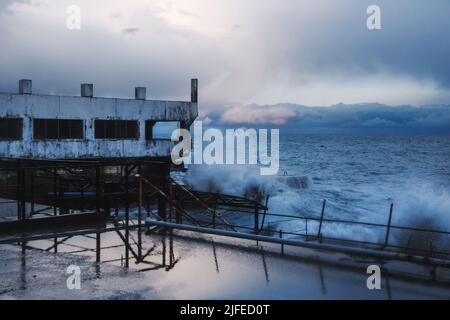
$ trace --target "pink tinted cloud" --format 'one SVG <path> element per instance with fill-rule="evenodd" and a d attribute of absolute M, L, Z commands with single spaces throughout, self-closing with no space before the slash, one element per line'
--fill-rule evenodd
<path fill-rule="evenodd" d="M 279 107 L 266 107 L 252 106 L 236 106 L 231 108 L 227 110 L 222 114 L 221 121 L 222 123 L 237 124 L 267 124 L 282 125 L 286 123 L 289 119 L 296 116 L 296 113 L 292 110 L 287 108 Z"/>

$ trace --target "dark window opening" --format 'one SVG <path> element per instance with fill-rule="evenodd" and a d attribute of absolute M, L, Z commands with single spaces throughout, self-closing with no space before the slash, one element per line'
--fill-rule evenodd
<path fill-rule="evenodd" d="M 172 132 L 175 130 L 180 128 L 180 121 L 163 121 L 145 120 L 145 126 L 146 140 L 171 140 Z"/>
<path fill-rule="evenodd" d="M 138 121 L 134 120 L 95 120 L 95 139 L 139 139 Z"/>
<path fill-rule="evenodd" d="M 84 121 L 82 120 L 51 119 L 34 119 L 33 122 L 34 131 L 33 135 L 34 139 L 84 139 Z"/>
<path fill-rule="evenodd" d="M 23 124 L 23 120 L 19 118 L 0 118 L 0 140 L 21 140 L 22 138 Z"/>

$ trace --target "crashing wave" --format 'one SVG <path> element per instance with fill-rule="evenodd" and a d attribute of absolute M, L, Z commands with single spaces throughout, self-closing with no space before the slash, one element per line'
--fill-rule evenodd
<path fill-rule="evenodd" d="M 290 189 L 308 189 L 311 183 L 309 177 L 284 176 L 261 176 L 256 166 L 239 166 L 235 165 L 229 166 L 223 165 L 217 166 L 193 165 L 189 167 L 184 178 L 184 183 L 197 190 L 209 192 L 218 192 L 232 195 L 241 196 L 259 201 L 261 201 L 269 195 L 271 197 L 289 190 Z"/>

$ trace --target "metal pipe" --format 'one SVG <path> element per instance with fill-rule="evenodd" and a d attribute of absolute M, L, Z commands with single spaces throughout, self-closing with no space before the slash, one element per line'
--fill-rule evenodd
<path fill-rule="evenodd" d="M 358 255 L 371 256 L 386 259 L 404 260 L 419 263 L 425 263 L 447 267 L 450 267 L 450 261 L 436 258 L 429 258 L 421 256 L 407 255 L 407 254 L 376 250 L 342 246 L 341 245 L 307 242 L 299 240 L 283 239 L 259 235 L 242 233 L 195 226 L 177 224 L 147 219 L 145 224 L 152 226 L 157 226 L 172 229 L 176 229 L 209 234 L 221 236 L 238 238 L 257 241 L 281 244 L 319 250 L 323 250 Z"/>

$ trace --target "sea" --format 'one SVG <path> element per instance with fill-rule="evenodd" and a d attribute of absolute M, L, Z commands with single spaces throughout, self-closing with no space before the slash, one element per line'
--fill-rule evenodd
<path fill-rule="evenodd" d="M 217 191 L 234 195 L 256 198 L 263 203 L 265 198 L 269 196 L 268 205 L 270 213 L 309 217 L 320 217 L 324 200 L 326 200 L 324 215 L 326 219 L 346 220 L 384 224 L 388 224 L 391 205 L 392 209 L 391 224 L 396 226 L 417 227 L 436 230 L 450 230 L 450 134 L 402 133 L 281 133 L 279 150 L 280 158 L 278 175 L 272 176 L 261 176 L 258 169 L 249 165 L 190 165 L 182 179 L 194 188 L 204 191 Z M 325 232 L 334 237 L 344 237 L 377 242 L 384 238 L 386 230 L 361 227 L 357 228 L 343 224 L 325 225 Z M 304 229 L 305 225 L 295 219 L 277 219 L 269 217 L 266 223 L 277 224 L 277 227 L 292 231 Z M 309 230 L 313 234 L 319 225 L 310 221 Z M 397 235 L 397 241 L 406 241 L 404 235 Z"/>
<path fill-rule="evenodd" d="M 254 242 L 218 239 L 207 236 L 174 236 L 165 232 L 154 232 L 142 237 L 144 252 L 148 252 L 144 263 L 130 262 L 129 268 L 124 269 L 124 245 L 115 232 L 101 234 L 101 264 L 95 263 L 96 253 L 92 248 L 96 247 L 95 237 L 80 236 L 63 239 L 58 246 L 58 254 L 47 252 L 54 244 L 53 239 L 29 242 L 27 246 L 1 246 L 2 265 L 0 272 L 0 299 L 266 299 L 449 299 L 448 286 L 407 277 L 395 277 L 391 267 L 409 275 L 411 270 L 403 264 L 392 263 L 387 266 L 389 273 L 382 273 L 382 290 L 368 290 L 366 269 L 343 268 L 339 264 L 318 262 L 328 259 L 344 264 L 350 260 L 347 256 L 323 252 L 311 256 L 300 248 L 301 260 L 289 255 L 290 248 L 286 245 L 287 257 L 279 255 L 280 246 L 258 243 L 258 250 L 242 250 L 243 246 L 255 246 Z M 387 223 L 392 203 L 392 225 L 450 230 L 450 136 L 441 134 L 282 134 L 280 138 L 280 170 L 276 176 L 261 176 L 258 167 L 231 165 L 190 165 L 184 173 L 174 172 L 174 177 L 199 190 L 214 191 L 256 199 L 264 203 L 268 196 L 268 213 L 311 218 L 320 217 L 323 201 L 326 200 L 324 215 L 326 219 Z M 324 236 L 384 243 L 387 228 L 371 228 L 359 225 L 325 222 L 321 231 Z M 302 218 L 267 216 L 263 227 L 286 231 L 305 231 Z M 68 290 L 66 268 L 70 265 L 80 266 L 82 273 L 82 290 Z M 225 219 L 237 217 L 232 223 L 252 224 L 252 214 L 233 214 L 220 212 Z M 419 243 L 437 250 L 435 238 L 415 236 Z M 391 230 L 390 243 L 406 241 L 410 236 Z M 308 228 L 308 235 L 317 235 L 318 225 L 310 221 Z M 428 278 L 431 268 L 422 267 L 413 269 Z M 359 256 L 356 260 L 363 265 L 374 263 L 372 259 Z M 442 247 L 448 249 L 448 238 L 441 241 Z"/>

